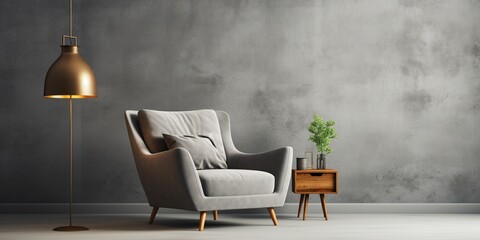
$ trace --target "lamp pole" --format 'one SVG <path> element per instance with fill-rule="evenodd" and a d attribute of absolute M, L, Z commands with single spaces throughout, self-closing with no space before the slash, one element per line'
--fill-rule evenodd
<path fill-rule="evenodd" d="M 72 101 L 72 97 L 70 94 L 69 101 L 69 188 L 70 192 L 69 213 L 69 226 L 72 227 L 72 213 L 73 185 L 73 181 L 72 177 L 73 171 L 72 172 L 73 166 L 73 137 L 73 120 Z"/>

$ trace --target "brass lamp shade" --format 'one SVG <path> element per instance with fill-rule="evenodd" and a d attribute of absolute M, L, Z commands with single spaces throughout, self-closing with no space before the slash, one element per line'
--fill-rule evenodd
<path fill-rule="evenodd" d="M 97 94 L 96 91 L 96 80 L 92 70 L 79 54 L 77 45 L 62 45 L 61 47 L 62 51 L 60 56 L 52 65 L 49 69 L 45 78 L 44 93 L 44 98 L 95 98 Z"/>

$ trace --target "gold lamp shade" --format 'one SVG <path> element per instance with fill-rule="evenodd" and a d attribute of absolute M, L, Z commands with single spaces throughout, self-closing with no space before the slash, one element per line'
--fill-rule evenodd
<path fill-rule="evenodd" d="M 96 98 L 96 80 L 92 70 L 79 54 L 77 45 L 62 45 L 61 47 L 62 51 L 60 56 L 52 65 L 49 69 L 45 78 L 44 93 L 45 98 Z"/>

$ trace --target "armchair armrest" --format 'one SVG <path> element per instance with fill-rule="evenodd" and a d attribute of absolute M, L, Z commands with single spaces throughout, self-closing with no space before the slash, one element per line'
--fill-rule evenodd
<path fill-rule="evenodd" d="M 229 168 L 236 169 L 243 169 L 256 170 L 268 172 L 275 176 L 275 188 L 274 192 L 285 192 L 288 187 L 290 179 L 292 164 L 293 151 L 292 147 L 288 146 L 274 150 L 266 152 L 260 153 L 248 153 L 236 152 L 232 153 L 227 157 L 228 161 L 227 163 Z"/>
<path fill-rule="evenodd" d="M 177 148 L 153 154 L 140 151 L 135 154 L 137 169 L 144 189 L 148 198 L 150 205 L 158 207 L 169 207 L 190 210 L 197 210 L 197 203 L 196 199 L 200 198 L 204 195 L 196 168 L 189 152 L 183 148 Z"/>

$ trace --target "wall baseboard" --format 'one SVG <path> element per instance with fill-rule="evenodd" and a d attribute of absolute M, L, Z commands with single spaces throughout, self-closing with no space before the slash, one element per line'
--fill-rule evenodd
<path fill-rule="evenodd" d="M 328 213 L 337 214 L 480 214 L 480 203 L 327 203 Z M 147 203 L 78 203 L 73 205 L 75 214 L 150 214 L 151 208 Z M 0 214 L 63 214 L 68 212 L 68 204 L 62 203 L 0 203 Z M 298 203 L 286 203 L 284 207 L 276 208 L 277 214 L 296 214 L 298 207 Z M 264 213 L 265 209 L 248 209 L 244 210 L 236 210 L 224 211 L 227 213 Z M 309 203 L 309 214 L 321 213 L 321 207 L 320 203 Z M 161 208 L 158 213 L 192 213 L 189 211 Z"/>

